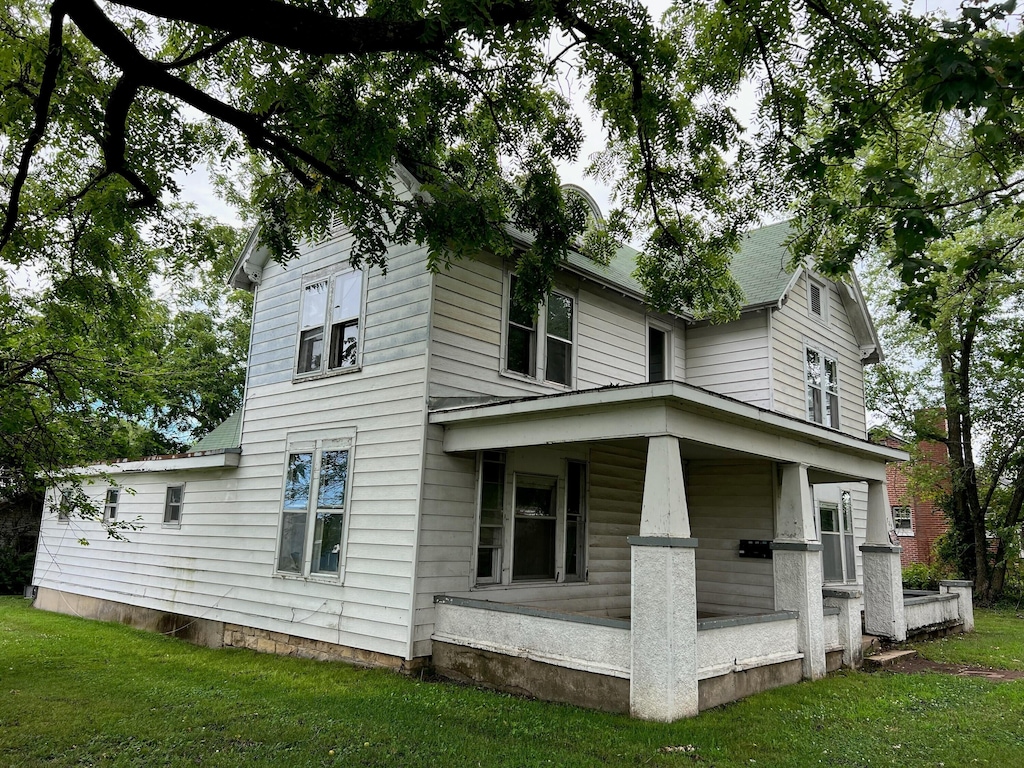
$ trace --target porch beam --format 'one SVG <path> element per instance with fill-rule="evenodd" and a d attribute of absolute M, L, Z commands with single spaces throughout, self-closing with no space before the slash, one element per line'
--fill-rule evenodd
<path fill-rule="evenodd" d="M 904 641 L 907 635 L 907 623 L 902 588 L 901 547 L 891 543 L 889 533 L 891 526 L 887 484 L 883 481 L 868 482 L 867 525 L 865 545 L 861 546 L 864 583 L 864 616 L 865 628 L 868 633 L 897 641 Z"/>
<path fill-rule="evenodd" d="M 773 569 L 776 610 L 790 610 L 798 613 L 798 648 L 803 655 L 803 676 L 807 679 L 817 679 L 824 676 L 826 669 L 822 586 L 822 545 L 817 539 L 811 490 L 808 478 L 808 465 L 800 463 L 781 465 L 778 496 L 776 500 L 776 537 L 773 543 Z"/>

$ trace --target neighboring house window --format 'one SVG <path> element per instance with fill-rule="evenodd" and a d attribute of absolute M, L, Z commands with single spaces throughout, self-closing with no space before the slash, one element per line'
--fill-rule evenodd
<path fill-rule="evenodd" d="M 362 271 L 347 270 L 341 273 L 309 283 L 303 287 L 296 373 L 302 375 L 352 368 L 358 364 L 359 340 L 359 325 L 362 306 Z"/>
<path fill-rule="evenodd" d="M 566 386 L 572 386 L 574 361 L 574 300 L 571 296 L 555 291 L 549 293 L 540 307 L 522 306 L 515 300 L 516 290 L 516 278 L 513 274 L 509 282 L 508 321 L 506 327 L 505 354 L 505 371 Z"/>
<path fill-rule="evenodd" d="M 836 429 L 840 427 L 839 414 L 839 394 L 838 365 L 835 357 L 819 350 L 808 347 L 806 351 L 806 366 L 805 371 L 806 381 L 807 417 L 812 422 Z"/>
<path fill-rule="evenodd" d="M 811 317 L 823 323 L 828 323 L 828 292 L 827 288 L 824 284 L 812 279 L 808 279 L 808 309 Z"/>
<path fill-rule="evenodd" d="M 583 581 L 586 577 L 586 462 L 571 460 L 563 462 L 564 471 L 558 474 L 544 474 L 532 472 L 507 471 L 509 459 L 505 453 L 488 451 L 481 456 L 480 509 L 476 567 L 476 584 L 540 581 Z"/>
<path fill-rule="evenodd" d="M 669 337 L 666 332 L 653 326 L 648 326 L 648 382 L 659 382 L 671 378 L 668 372 L 669 363 L 668 342 Z"/>
<path fill-rule="evenodd" d="M 294 445 L 287 458 L 282 507 L 282 518 L 277 570 L 286 574 L 339 576 L 341 572 L 343 532 L 350 468 L 351 440 L 323 440 Z"/>
<path fill-rule="evenodd" d="M 910 506 L 900 505 L 902 506 L 892 506 L 892 512 L 895 529 L 898 535 L 913 535 L 912 511 Z"/>
<path fill-rule="evenodd" d="M 103 518 L 105 522 L 112 522 L 116 521 L 119 501 L 119 489 L 115 488 L 109 488 L 106 492 L 104 507 Z"/>
<path fill-rule="evenodd" d="M 55 491 L 55 504 L 57 508 L 57 520 L 61 523 L 69 523 L 71 515 L 70 512 L 70 502 L 61 491 Z"/>
<path fill-rule="evenodd" d="M 856 580 L 855 544 L 853 527 L 852 498 L 848 491 L 843 491 L 841 503 L 823 501 L 818 503 L 818 510 L 820 534 L 823 550 L 823 574 L 825 582 L 852 582 Z"/>
<path fill-rule="evenodd" d="M 167 487 L 166 491 L 163 521 L 164 526 L 173 527 L 179 527 L 181 523 L 184 485 L 173 485 Z"/>

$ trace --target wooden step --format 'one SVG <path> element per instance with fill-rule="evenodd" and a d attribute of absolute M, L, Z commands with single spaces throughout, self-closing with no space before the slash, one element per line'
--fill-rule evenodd
<path fill-rule="evenodd" d="M 918 655 L 916 650 L 910 649 L 895 649 L 880 652 L 864 659 L 864 666 L 866 670 L 878 670 L 892 667 L 899 663 L 903 659 L 916 657 Z"/>

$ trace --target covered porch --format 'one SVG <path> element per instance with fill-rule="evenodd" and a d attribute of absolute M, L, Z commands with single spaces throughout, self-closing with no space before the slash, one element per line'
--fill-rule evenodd
<path fill-rule="evenodd" d="M 586 487 L 593 508 L 584 532 L 584 557 L 593 567 L 568 573 L 568 553 L 548 579 L 517 580 L 508 563 L 469 590 L 435 598 L 434 663 L 442 672 L 484 682 L 497 671 L 509 682 L 505 687 L 543 697 L 625 711 L 644 719 L 673 720 L 765 688 L 820 676 L 840 663 L 856 663 L 861 637 L 861 608 L 867 632 L 898 641 L 907 637 L 898 548 L 890 544 L 884 463 L 906 454 L 676 382 L 662 382 L 435 410 L 429 419 L 444 428 L 443 448 L 448 454 L 500 456 L 511 488 L 518 488 L 520 461 L 525 482 L 539 476 L 530 461 L 555 465 L 551 456 L 582 457 L 590 469 Z M 814 490 L 856 484 L 861 511 L 836 510 L 847 522 L 823 536 Z M 845 583 L 823 595 L 823 567 L 835 569 L 837 561 Z M 559 552 L 566 551 L 569 525 L 557 529 Z M 608 480 L 635 473 L 634 487 Z M 623 568 L 604 567 L 618 551 Z M 517 546 L 509 533 L 505 547 Z"/>

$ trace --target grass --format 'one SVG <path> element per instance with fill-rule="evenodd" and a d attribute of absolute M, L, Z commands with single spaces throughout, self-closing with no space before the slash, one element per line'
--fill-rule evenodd
<path fill-rule="evenodd" d="M 1005 669 L 1024 670 L 1024 609 L 1006 607 L 997 609 L 982 610 L 976 609 L 976 632 L 969 634 L 953 635 L 933 642 L 913 644 L 923 658 L 938 662 L 966 664 Z"/>
<path fill-rule="evenodd" d="M 1024 765 L 1024 683 L 1000 683 L 938 675 L 842 674 L 773 691 L 668 726 L 440 683 L 411 680 L 390 672 L 257 654 L 239 649 L 210 650 L 124 627 L 34 611 L 22 599 L 0 598 L 0 766 L 42 766 L 474 766 L 800 766 L 899 766 Z M 981 628 L 1018 620 L 1018 645 L 1024 621 L 978 612 Z"/>

